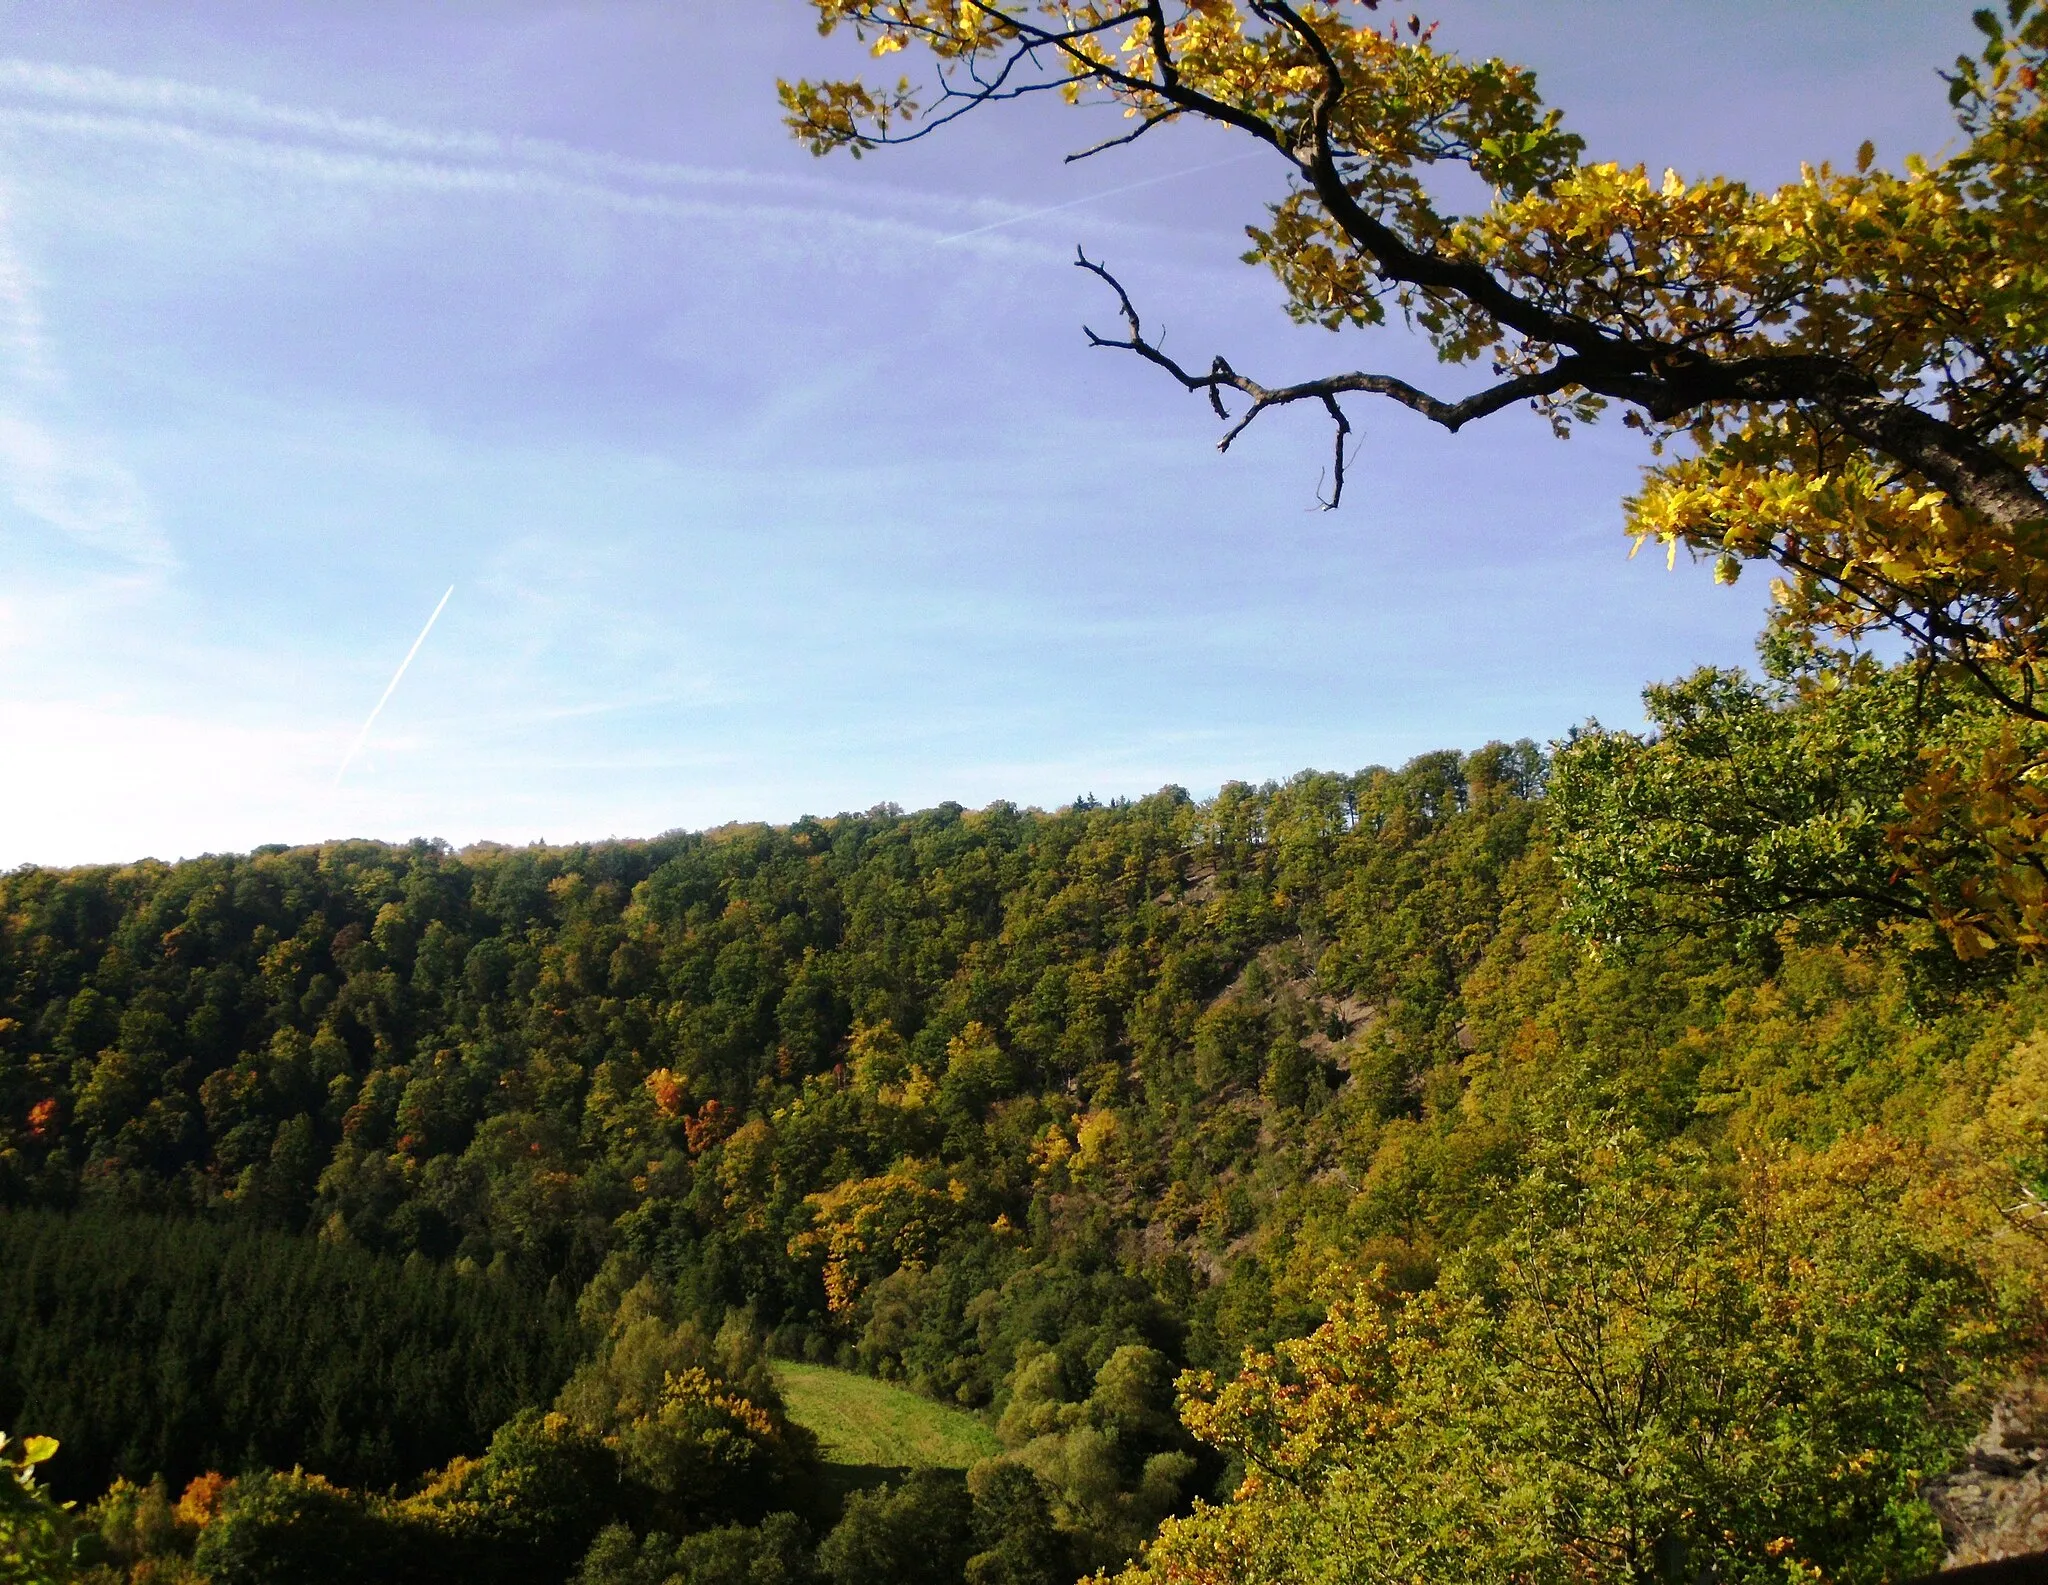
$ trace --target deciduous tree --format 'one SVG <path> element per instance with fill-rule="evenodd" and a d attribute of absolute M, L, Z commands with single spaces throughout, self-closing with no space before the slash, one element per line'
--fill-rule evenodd
<path fill-rule="evenodd" d="M 865 151 L 926 136 L 978 107 L 1043 93 L 1120 108 L 1128 126 L 1070 157 L 1088 157 L 1189 119 L 1226 127 L 1264 148 L 1281 186 L 1245 257 L 1280 278 L 1294 320 L 1335 330 L 1406 323 L 1448 364 L 1487 371 L 1443 393 L 1367 368 L 1270 385 L 1223 357 L 1187 365 L 1164 351 L 1121 282 L 1084 253 L 1077 262 L 1111 290 L 1122 326 L 1090 341 L 1137 355 L 1212 404 L 1229 444 L 1267 410 L 1302 403 L 1322 408 L 1336 429 L 1329 506 L 1342 497 L 1355 401 L 1390 400 L 1450 430 L 1528 403 L 1562 434 L 1612 408 L 1647 436 L 1658 458 L 1626 508 L 1630 534 L 1709 558 L 1725 581 L 1753 561 L 1775 568 L 1779 626 L 1841 643 L 1888 631 L 1992 702 L 2014 725 L 1993 751 L 1932 754 L 1897 850 L 1909 874 L 1958 826 L 1997 855 L 1991 884 L 1972 905 L 1935 910 L 1965 951 L 1985 939 L 2048 947 L 2048 691 L 2048 107 L 2048 6 L 2017 0 L 1975 13 L 1985 46 L 1947 76 L 1965 142 L 1951 158 L 1885 167 L 1867 142 L 1850 171 L 1817 165 L 1778 189 L 1593 161 L 1522 66 L 1446 53 L 1420 19 L 1383 26 L 1378 0 L 814 0 L 823 32 L 850 27 L 880 58 L 920 50 L 931 63 L 925 80 L 788 82 L 781 89 L 791 128 L 815 151 Z M 1488 201 L 1463 214 L 1443 200 L 1447 168 L 1477 176 Z"/>
<path fill-rule="evenodd" d="M 1909 1577 L 1939 1560 L 1941 1536 L 1917 1489 L 1948 1458 L 1981 1398 L 1982 1364 L 1997 1336 L 1989 1293 L 1912 1191 L 1928 1179 L 1909 1151 L 1874 1135 L 1733 1182 L 1684 1154 L 1649 1151 L 1623 1137 L 1567 1136 L 1542 1150 L 1515 1198 L 1512 1232 L 1450 1261 L 1438 1286 L 1386 1312 L 1367 1295 L 1339 1307 L 1313 1336 L 1247 1358 L 1235 1382 L 1191 1377 L 1190 1428 L 1241 1458 L 1248 1477 L 1231 1502 L 1168 1523 L 1124 1585 L 1200 1585 L 1413 1579 L 1515 1582 L 1832 1579 L 1846 1584 Z"/>

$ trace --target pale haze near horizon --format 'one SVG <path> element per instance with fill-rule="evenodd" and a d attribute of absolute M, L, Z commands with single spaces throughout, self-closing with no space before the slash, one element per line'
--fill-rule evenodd
<path fill-rule="evenodd" d="M 1274 414 L 1223 459 L 1205 411 L 1134 362 L 1085 348 L 1079 325 L 1104 319 L 1102 293 L 1069 264 L 1077 242 L 1113 264 L 1177 352 L 1275 376 L 1363 365 L 1462 388 L 1399 332 L 1333 337 L 1286 324 L 1271 279 L 1235 261 L 1276 172 L 1210 128 L 1170 128 L 1132 150 L 1062 166 L 1101 124 L 1039 108 L 989 112 L 915 149 L 814 162 L 778 126 L 774 77 L 858 63 L 850 46 L 821 43 L 800 0 L 596 5 L 127 4 L 59 2 L 0 10 L 0 865 L 130 860 L 342 837 L 575 840 L 898 803 L 1055 803 L 1403 760 L 1420 751 L 1638 721 L 1640 686 L 1702 664 L 1744 664 L 1762 611 L 1763 580 L 1717 589 L 1700 569 L 1627 554 L 1619 510 L 1644 454 L 1617 422 L 1559 444 L 1519 412 L 1447 437 L 1401 412 L 1354 403 L 1363 442 L 1344 511 L 1311 511 L 1328 435 L 1306 414 Z M 1557 2 L 1441 7 L 1450 41 L 1528 62 L 1597 156 L 1777 183 L 1872 138 L 1887 163 L 1953 137 L 1936 70 L 1971 42 L 1967 5 L 1696 0 L 1659 6 Z M 443 590 L 456 592 L 338 786 L 334 774 Z"/>

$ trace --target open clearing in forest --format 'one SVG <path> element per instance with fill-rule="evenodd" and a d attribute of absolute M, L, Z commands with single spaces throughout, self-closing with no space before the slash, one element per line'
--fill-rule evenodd
<path fill-rule="evenodd" d="M 870 1468 L 965 1468 L 1002 1450 L 989 1428 L 974 1416 L 923 1397 L 901 1386 L 845 1371 L 811 1364 L 777 1363 L 774 1375 L 792 1419 L 818 1435 L 825 1459 L 834 1464 Z"/>

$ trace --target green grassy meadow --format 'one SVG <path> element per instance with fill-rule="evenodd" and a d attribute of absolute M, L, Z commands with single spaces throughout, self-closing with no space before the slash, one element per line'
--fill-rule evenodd
<path fill-rule="evenodd" d="M 923 1397 L 908 1389 L 870 1377 L 818 1365 L 782 1363 L 775 1367 L 776 1380 L 792 1419 L 816 1434 L 829 1463 L 870 1468 L 965 1468 L 1002 1450 L 989 1428 L 974 1416 Z"/>

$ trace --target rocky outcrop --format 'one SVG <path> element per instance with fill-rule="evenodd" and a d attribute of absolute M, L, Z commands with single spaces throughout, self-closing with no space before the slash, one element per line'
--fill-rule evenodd
<path fill-rule="evenodd" d="M 1941 1520 L 1950 1548 L 1946 1569 L 2048 1551 L 2048 1382 L 2032 1379 L 2007 1391 L 1996 1403 L 1988 1428 L 1972 1443 L 1956 1469 L 1930 1485 L 1925 1494 Z"/>

